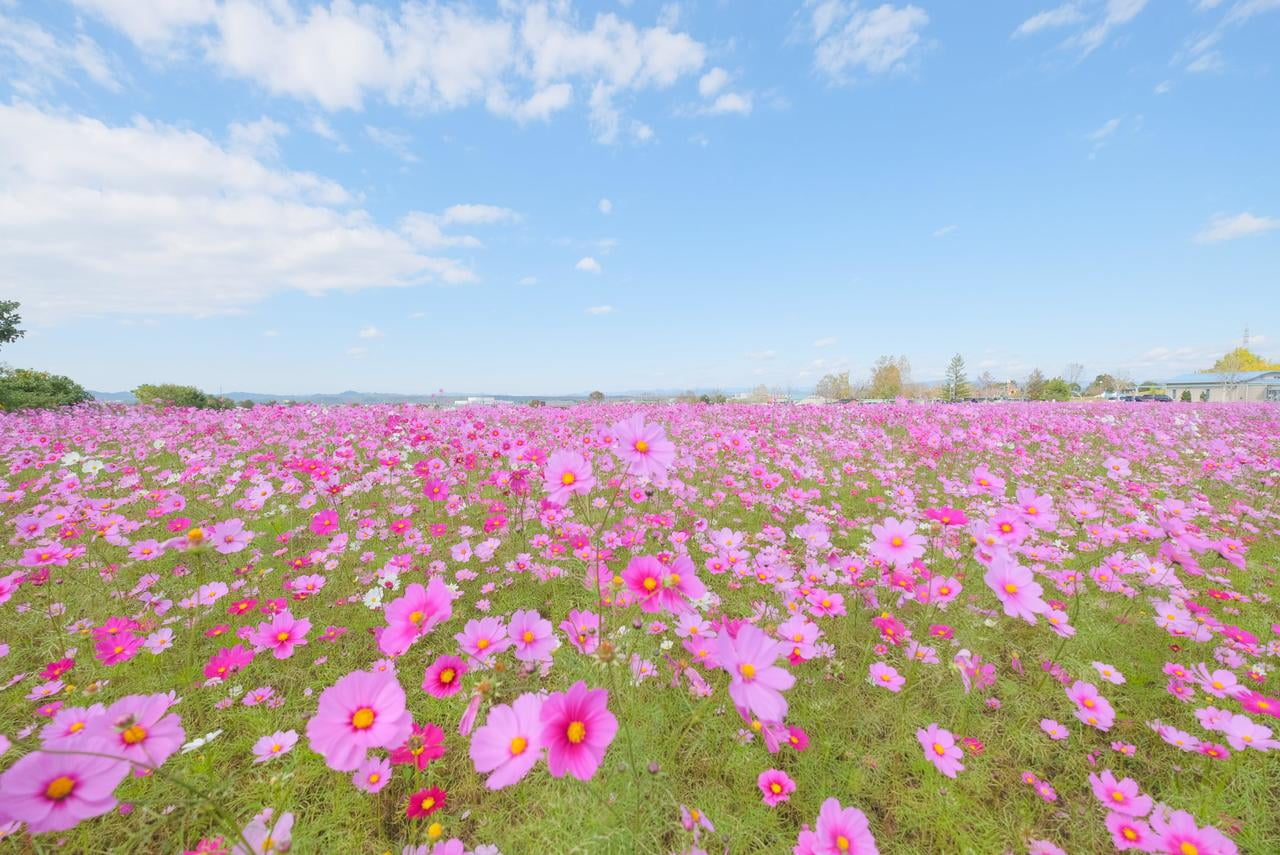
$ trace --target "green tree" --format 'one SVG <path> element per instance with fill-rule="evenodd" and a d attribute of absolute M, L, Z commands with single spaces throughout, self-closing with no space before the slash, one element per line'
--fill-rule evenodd
<path fill-rule="evenodd" d="M 143 384 L 132 391 L 139 404 L 163 407 L 183 407 L 207 409 L 227 409 L 234 405 L 230 400 L 208 394 L 195 387 L 175 384 Z"/>
<path fill-rule="evenodd" d="M 0 407 L 6 410 L 41 409 L 72 405 L 92 400 L 92 395 L 68 377 L 33 370 L 0 368 Z"/>
<path fill-rule="evenodd" d="M 18 312 L 19 302 L 5 300 L 0 302 L 0 345 L 12 343 L 24 335 L 25 331 L 20 328 L 21 318 Z"/>
<path fill-rule="evenodd" d="M 962 355 L 957 352 L 950 361 L 946 370 L 945 379 L 945 387 L 947 400 L 954 401 L 970 397 L 971 392 L 965 371 L 965 364 Z"/>
<path fill-rule="evenodd" d="M 533 398 L 535 399 L 530 399 L 527 403 L 528 406 L 532 408 L 540 408 L 545 406 L 546 402 L 544 400 Z"/>
<path fill-rule="evenodd" d="M 1046 381 L 1043 387 L 1041 400 L 1067 401 L 1071 398 L 1072 392 L 1071 385 L 1064 379 L 1060 377 L 1056 377 Z"/>
<path fill-rule="evenodd" d="M 830 373 L 821 378 L 817 384 L 815 390 L 816 395 L 830 401 L 839 400 L 846 400 L 853 397 L 853 392 L 849 377 L 849 371 L 838 373 Z"/>
<path fill-rule="evenodd" d="M 1024 387 L 1024 395 L 1027 400 L 1044 400 L 1044 394 L 1047 381 L 1039 368 L 1035 368 L 1028 377 Z"/>
<path fill-rule="evenodd" d="M 605 397 L 604 393 L 598 390 L 593 391 L 587 396 L 589 401 L 593 403 L 599 403 L 603 401 Z"/>

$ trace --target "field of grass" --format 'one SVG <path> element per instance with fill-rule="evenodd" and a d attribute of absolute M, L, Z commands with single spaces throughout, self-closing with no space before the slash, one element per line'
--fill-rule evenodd
<path fill-rule="evenodd" d="M 16 782 L 0 776 L 1 852 L 178 852 L 244 844 L 239 832 L 264 808 L 293 815 L 292 852 L 383 853 L 458 839 L 467 850 L 527 853 L 790 852 L 828 798 L 863 812 L 880 853 L 1038 852 L 1046 840 L 1072 855 L 1115 850 L 1090 774 L 1132 778 L 1163 812 L 1185 811 L 1247 853 L 1280 853 L 1280 755 L 1262 740 L 1239 751 L 1196 718 L 1211 706 L 1277 731 L 1276 720 L 1240 698 L 1275 698 L 1280 639 L 1280 409 L 1261 405 L 968 405 L 964 407 L 586 406 L 566 410 L 266 407 L 222 413 L 91 407 L 56 414 L 0 416 L 0 645 L 0 732 L 11 741 L 0 770 L 39 749 L 54 710 L 173 691 L 186 747 L 116 787 L 117 804 L 66 829 L 29 834 L 5 796 Z M 393 660 L 413 720 L 445 731 L 445 755 L 420 770 L 401 764 L 381 792 L 366 794 L 310 747 L 306 730 L 322 690 L 384 658 L 373 631 L 388 624 L 385 608 L 411 584 L 439 576 L 457 588 L 449 616 Z M 460 726 L 474 697 L 479 728 L 491 707 L 530 693 L 562 692 L 578 681 L 605 690 L 619 729 L 591 780 L 552 777 L 544 760 L 515 785 L 491 791 L 468 753 L 475 730 Z M 806 614 L 822 635 L 804 661 L 778 660 L 794 678 L 784 722 L 744 721 L 727 691 L 734 673 L 697 663 L 676 633 L 681 614 L 696 610 L 721 635 L 751 623 L 776 636 L 780 623 Z M 550 620 L 560 643 L 547 665 L 521 663 L 509 650 L 467 672 L 462 693 L 439 699 L 421 690 L 423 669 L 442 654 L 462 655 L 455 637 L 469 620 L 526 609 Z M 311 624 L 306 644 L 280 660 L 265 650 L 224 680 L 206 678 L 209 659 L 268 618 L 259 605 L 274 597 Z M 636 556 L 686 556 L 708 591 L 667 612 L 643 612 L 620 575 Z M 674 445 L 674 457 L 640 478 L 619 447 L 617 423 L 639 412 Z M 995 561 L 1021 565 L 1044 590 L 1033 623 L 1009 615 L 984 576 Z M 173 646 L 106 664 L 94 636 L 112 618 L 127 618 L 139 639 L 170 628 Z M 560 504 L 548 501 L 548 455 L 561 449 L 584 455 L 596 485 Z M 929 763 L 916 731 L 935 723 L 954 734 L 965 768 L 952 780 Z M 1066 690 L 1075 680 L 1094 684 L 1117 713 L 1106 731 L 1085 724 Z M 558 626 L 574 608 L 603 615 L 600 650 L 581 653 Z M 871 529 L 892 518 L 922 538 L 923 555 L 898 564 Z M 1231 671 L 1241 687 L 1216 698 L 1194 676 L 1170 678 L 1167 664 Z M 779 806 L 764 805 L 756 778 L 768 768 L 786 771 L 797 787 Z M 968 689 L 954 658 L 963 650 L 994 666 L 994 685 Z M 448 793 L 444 807 L 424 819 L 405 816 L 409 795 L 433 785 Z M 270 762 L 253 763 L 255 741 L 291 729 L 298 744 Z M 215 532 L 235 518 L 254 534 L 240 550 L 219 552 Z M 764 731 L 784 725 L 803 729 L 809 744 L 769 751 Z M 953 577 L 964 589 L 951 603 L 924 602 L 931 577 Z M 870 684 L 869 667 L 882 661 L 906 678 L 900 692 Z M 182 603 L 204 585 L 222 582 L 229 590 L 212 604 Z M 320 591 L 300 599 L 286 586 L 310 573 L 324 577 Z M 1193 735 L 1196 743 L 1176 748 L 1155 731 L 1154 721 Z M 1059 519 L 1046 526 L 1028 516 L 1026 494 Z M 715 828 L 685 828 L 680 806 L 698 810 Z M 369 600 L 387 566 L 401 571 L 372 608 Z M 936 665 L 911 659 L 910 642 L 936 648 Z M 597 554 L 605 568 L 602 592 L 584 580 Z M 337 511 L 337 528 L 316 534 L 314 520 L 327 508 Z M 960 510 L 965 525 L 943 525 L 927 511 Z M 269 686 L 276 700 L 247 707 L 244 695 Z M 823 614 L 823 594 L 843 597 L 844 613 Z M 133 546 L 157 541 L 159 557 L 130 557 Z M 1057 720 L 1070 735 L 1052 741 L 1040 720 Z M 1095 661 L 1124 674 L 1123 685 L 1102 680 Z M 1022 779 L 1027 772 L 1053 787 L 1053 801 Z M 63 658 L 75 665 L 54 679 L 41 672 Z M 1008 516 L 1020 522 L 1004 540 L 995 529 Z M 1193 750 L 1200 744 L 1227 746 L 1224 758 Z M 445 501 L 423 495 L 428 483 L 444 485 Z M 1051 616 L 1075 629 L 1069 637 L 1052 631 Z M 1180 613 L 1170 626 L 1157 620 L 1168 605 Z M 243 615 L 227 609 L 246 598 L 257 604 Z"/>

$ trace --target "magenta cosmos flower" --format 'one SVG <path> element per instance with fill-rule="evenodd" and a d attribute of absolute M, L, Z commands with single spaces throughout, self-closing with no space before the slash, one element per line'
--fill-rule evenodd
<path fill-rule="evenodd" d="M 748 623 L 741 625 L 735 637 L 724 631 L 716 639 L 719 664 L 731 675 L 730 696 L 738 707 L 749 711 L 764 721 L 783 721 L 789 704 L 780 692 L 790 689 L 795 681 L 794 676 L 774 663 L 778 658 L 787 656 L 786 645 L 772 639 L 756 626 Z"/>
<path fill-rule="evenodd" d="M 768 806 L 772 807 L 789 800 L 789 795 L 796 790 L 796 783 L 784 771 L 776 769 L 767 769 L 757 777 L 757 785 L 761 792 L 763 803 Z"/>
<path fill-rule="evenodd" d="M 583 455 L 574 451 L 558 450 L 550 455 L 544 471 L 544 485 L 550 501 L 564 506 L 572 495 L 586 495 L 593 489 L 595 482 L 591 465 Z"/>
<path fill-rule="evenodd" d="M 1176 811 L 1167 814 L 1166 809 L 1158 808 L 1151 816 L 1151 827 L 1156 839 L 1157 851 L 1173 853 L 1193 853 L 1197 855 L 1237 855 L 1237 845 L 1216 829 L 1211 827 L 1200 828 L 1191 814 L 1185 811 Z"/>
<path fill-rule="evenodd" d="M 677 613 L 690 610 L 688 600 L 702 598 L 706 593 L 706 588 L 697 576 L 692 560 L 686 556 L 677 557 L 669 568 L 656 558 L 649 556 L 637 556 L 630 561 L 622 576 L 625 583 L 642 610 L 649 613 L 665 611 Z"/>
<path fill-rule="evenodd" d="M 353 671 L 322 692 L 316 713 L 308 723 L 306 731 L 312 750 L 324 756 L 327 764 L 336 771 L 354 771 L 364 760 L 370 748 L 393 748 L 402 744 L 411 733 L 412 718 L 406 708 L 406 697 L 393 672 Z"/>
<path fill-rule="evenodd" d="M 403 654 L 420 637 L 452 616 L 453 593 L 440 577 L 432 577 L 426 587 L 417 583 L 408 585 L 403 596 L 387 604 L 384 610 L 387 626 L 383 628 L 378 640 L 379 648 L 386 656 L 397 656 Z"/>
<path fill-rule="evenodd" d="M 1036 615 L 1049 611 L 1049 606 L 1042 598 L 1042 586 L 1034 581 L 1034 576 L 1030 570 L 1018 564 L 1003 550 L 998 550 L 983 578 L 1002 604 L 1005 614 L 1011 617 L 1020 618 L 1031 624 L 1036 623 Z"/>
<path fill-rule="evenodd" d="M 676 446 L 667 439 L 662 426 L 645 422 L 643 415 L 637 414 L 628 419 L 619 422 L 611 428 L 618 440 L 615 452 L 626 467 L 626 474 L 654 479 L 662 478 L 674 462 Z"/>
<path fill-rule="evenodd" d="M 542 723 L 541 741 L 548 751 L 548 768 L 553 777 L 562 777 L 566 772 L 579 780 L 588 780 L 593 777 L 618 729 L 617 718 L 607 709 L 608 691 L 603 689 L 588 689 L 583 681 L 578 681 L 565 692 L 554 693 L 541 704 L 540 719 Z"/>
<path fill-rule="evenodd" d="M 965 769 L 961 761 L 964 752 L 955 744 L 954 734 L 934 723 L 925 728 L 917 730 L 916 735 L 924 751 L 925 757 L 945 776 L 955 778 L 957 772 Z"/>
<path fill-rule="evenodd" d="M 287 609 L 276 614 L 269 620 L 257 626 L 248 638 L 257 652 L 269 650 L 276 659 L 286 659 L 292 656 L 296 648 L 307 644 L 306 636 L 312 626 L 307 618 L 294 618 Z"/>
<path fill-rule="evenodd" d="M 542 747 L 541 741 L 542 725 L 540 718 L 542 701 L 536 694 L 524 693 L 510 705 L 502 704 L 493 706 L 485 723 L 473 733 L 469 752 L 477 772 L 490 774 L 486 782 L 488 789 L 497 790 L 518 782 L 529 772 L 538 761 Z"/>
<path fill-rule="evenodd" d="M 461 658 L 449 655 L 439 657 L 425 669 L 422 689 L 434 697 L 439 698 L 448 697 L 458 692 L 462 687 L 460 678 L 467 672 L 467 665 Z"/>
<path fill-rule="evenodd" d="M 871 530 L 874 539 L 870 549 L 871 554 L 885 562 L 901 567 L 924 555 L 926 538 L 915 533 L 916 527 L 914 523 L 889 517 L 881 524 L 873 525 Z"/>
<path fill-rule="evenodd" d="M 817 855 L 879 855 L 864 812 L 855 808 L 842 808 L 838 800 L 829 797 L 821 806 L 815 829 L 812 851 Z"/>
<path fill-rule="evenodd" d="M 185 735 L 178 715 L 167 712 L 173 701 L 169 694 L 156 694 L 151 696 L 133 695 L 124 697 L 109 706 L 101 716 L 89 722 L 86 728 L 86 738 L 94 741 L 101 753 L 115 755 L 147 767 L 159 766 L 182 745 Z"/>
<path fill-rule="evenodd" d="M 83 820 L 102 815 L 117 805 L 114 790 L 128 772 L 129 764 L 103 757 L 47 754 L 38 751 L 25 756 L 12 765 L 0 778 L 0 815 L 12 821 L 25 822 L 32 833 L 63 830 L 74 826 Z"/>

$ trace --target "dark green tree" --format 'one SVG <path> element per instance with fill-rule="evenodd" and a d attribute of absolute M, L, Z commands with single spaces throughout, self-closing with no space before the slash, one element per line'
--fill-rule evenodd
<path fill-rule="evenodd" d="M 946 370 L 945 379 L 946 396 L 947 400 L 954 401 L 968 398 L 971 393 L 966 374 L 964 360 L 961 354 L 956 353 L 950 361 Z"/>
<path fill-rule="evenodd" d="M 0 368 L 0 408 L 7 410 L 41 409 L 72 405 L 92 400 L 92 395 L 68 377 L 33 370 Z"/>
<path fill-rule="evenodd" d="M 0 302 L 0 345 L 12 343 L 25 334 L 24 330 L 20 328 L 21 318 L 18 312 L 19 302 L 5 300 Z"/>

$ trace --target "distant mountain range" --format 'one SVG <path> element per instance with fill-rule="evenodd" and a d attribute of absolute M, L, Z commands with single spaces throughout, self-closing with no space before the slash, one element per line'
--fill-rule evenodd
<path fill-rule="evenodd" d="M 525 403 L 534 399 L 549 401 L 574 401 L 587 400 L 587 392 L 553 395 L 512 395 L 458 392 L 430 395 L 412 395 L 392 393 L 373 393 L 348 390 L 337 393 L 279 394 L 234 391 L 217 393 L 222 397 L 238 402 L 247 400 L 256 403 L 263 403 L 268 401 L 310 403 L 329 405 L 347 404 L 399 403 L 422 404 L 447 404 L 473 397 L 491 398 L 509 403 Z M 669 398 L 685 393 L 687 389 L 631 390 L 606 395 L 606 399 Z M 96 400 L 107 402 L 136 403 L 133 392 L 105 392 L 89 390 Z M 716 391 L 729 395 L 749 390 L 744 387 L 728 389 L 694 389 L 697 394 Z"/>

